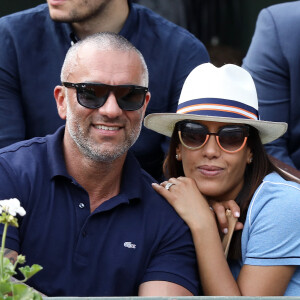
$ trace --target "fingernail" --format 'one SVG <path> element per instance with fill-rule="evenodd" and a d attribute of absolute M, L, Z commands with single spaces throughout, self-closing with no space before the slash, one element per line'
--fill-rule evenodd
<path fill-rule="evenodd" d="M 160 186 L 157 184 L 157 183 L 152 183 L 152 185 Z"/>
<path fill-rule="evenodd" d="M 235 212 L 234 215 L 237 219 L 238 218 L 240 217 L 240 213 L 239 212 Z"/>
<path fill-rule="evenodd" d="M 224 234 L 227 234 L 228 232 L 228 228 L 224 228 L 223 231 Z"/>

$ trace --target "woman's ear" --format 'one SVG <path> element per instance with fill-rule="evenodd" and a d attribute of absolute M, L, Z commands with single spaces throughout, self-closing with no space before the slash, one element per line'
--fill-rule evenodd
<path fill-rule="evenodd" d="M 177 161 L 181 161 L 182 160 L 181 153 L 180 144 L 176 149 L 176 159 Z"/>
<path fill-rule="evenodd" d="M 253 160 L 253 154 L 251 150 L 249 149 L 248 155 L 247 158 L 247 164 L 251 164 Z"/>

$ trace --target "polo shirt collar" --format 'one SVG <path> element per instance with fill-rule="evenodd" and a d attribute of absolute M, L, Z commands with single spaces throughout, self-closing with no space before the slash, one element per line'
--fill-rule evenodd
<path fill-rule="evenodd" d="M 139 163 L 134 155 L 131 151 L 128 151 L 124 165 L 122 175 L 121 183 L 120 194 L 126 194 L 129 200 L 130 199 L 134 199 L 141 198 L 143 186 L 142 185 L 142 176 L 143 178 L 142 170 Z"/>
<path fill-rule="evenodd" d="M 119 196 L 124 199 L 128 199 L 127 202 L 134 199 L 140 199 L 142 194 L 143 187 L 142 186 L 142 182 L 143 172 L 138 162 L 133 153 L 129 151 L 126 157 L 123 169 L 121 183 L 120 192 Z M 62 143 L 64 134 L 65 126 L 61 126 L 53 135 L 47 135 L 47 148 L 48 162 L 49 170 L 51 178 L 58 176 L 66 177 L 72 180 L 72 177 L 68 174 L 65 163 L 63 152 Z"/>
<path fill-rule="evenodd" d="M 71 178 L 66 169 L 66 167 L 63 152 L 62 143 L 64 135 L 65 127 L 65 125 L 63 125 L 52 135 L 50 135 L 46 136 L 47 140 L 47 148 L 48 162 L 49 170 L 51 178 L 53 178 L 56 176 L 64 176 L 70 178 Z"/>

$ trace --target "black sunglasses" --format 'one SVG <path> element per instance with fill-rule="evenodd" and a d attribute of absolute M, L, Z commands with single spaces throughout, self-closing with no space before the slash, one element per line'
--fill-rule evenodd
<path fill-rule="evenodd" d="M 109 96 L 110 92 L 113 92 L 120 108 L 127 111 L 132 111 L 140 109 L 143 105 L 145 101 L 145 96 L 148 91 L 147 87 L 138 86 L 134 85 L 110 85 L 99 83 L 78 83 L 62 82 L 62 85 L 68 88 L 75 88 L 77 95 L 77 100 L 79 104 L 87 108 L 94 109 L 99 108 L 104 105 Z"/>
<path fill-rule="evenodd" d="M 249 135 L 249 126 L 245 125 L 227 125 L 219 129 L 217 133 L 213 133 L 209 132 L 207 127 L 199 123 L 190 121 L 181 121 L 177 123 L 177 128 L 179 136 L 180 141 L 182 145 L 191 150 L 199 149 L 205 145 L 209 139 L 210 136 L 212 135 L 216 136 L 217 143 L 222 150 L 229 153 L 234 153 L 239 151 L 245 146 L 247 139 Z"/>

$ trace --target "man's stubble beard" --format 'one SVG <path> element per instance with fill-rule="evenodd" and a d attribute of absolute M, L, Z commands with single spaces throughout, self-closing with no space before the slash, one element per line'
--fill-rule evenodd
<path fill-rule="evenodd" d="M 83 16 L 82 11 L 80 7 L 73 8 L 69 11 L 68 15 L 62 17 L 62 16 L 58 17 L 53 14 L 51 14 L 51 8 L 50 11 L 50 16 L 52 20 L 56 22 L 71 23 L 82 23 L 87 22 L 95 18 L 100 18 L 105 12 L 106 7 L 108 4 L 110 0 L 105 0 L 107 1 L 103 1 L 100 5 L 95 7 L 91 7 Z M 84 6 L 88 5 L 86 0 L 84 0 Z"/>
<path fill-rule="evenodd" d="M 69 133 L 71 137 L 77 146 L 80 152 L 87 158 L 93 161 L 98 162 L 110 163 L 114 161 L 121 156 L 126 153 L 129 149 L 137 140 L 141 130 L 142 124 L 142 112 L 140 115 L 140 120 L 137 126 L 131 130 L 126 130 L 123 142 L 114 146 L 113 145 L 113 149 L 108 149 L 104 147 L 100 144 L 94 143 L 88 138 L 88 128 L 86 133 L 85 132 L 70 110 L 69 102 L 67 99 L 67 115 L 66 126 Z"/>

